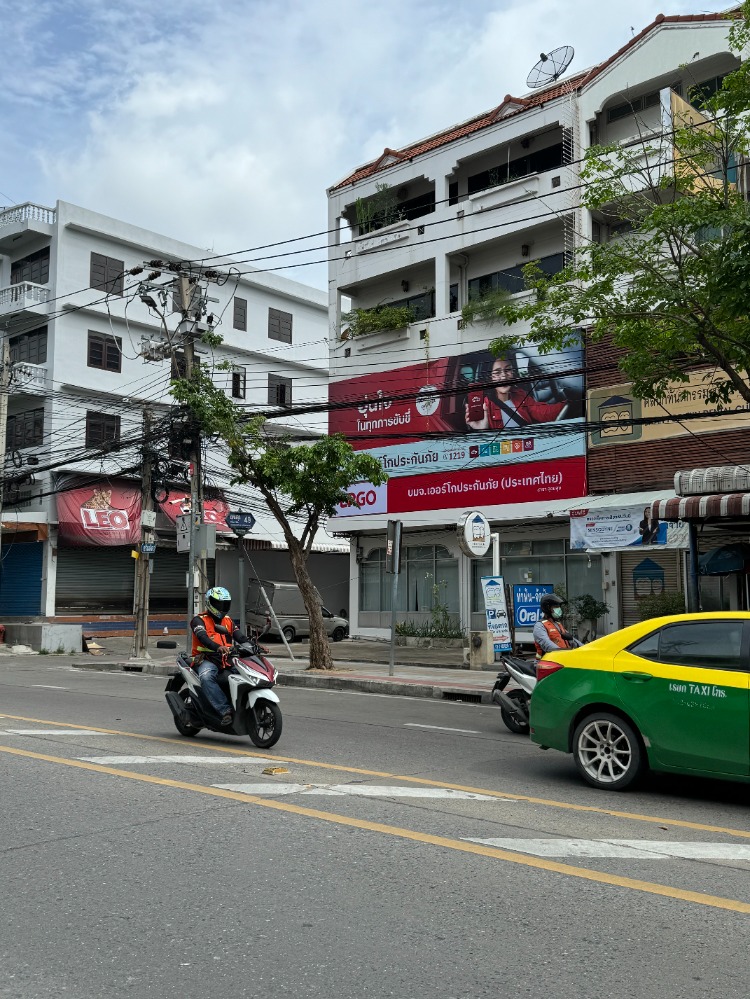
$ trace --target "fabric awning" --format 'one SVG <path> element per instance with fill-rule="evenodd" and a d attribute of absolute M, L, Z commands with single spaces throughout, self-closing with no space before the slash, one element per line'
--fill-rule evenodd
<path fill-rule="evenodd" d="M 750 493 L 734 493 L 697 496 L 679 497 L 652 502 L 651 517 L 665 521 L 676 521 L 703 520 L 709 518 L 723 518 L 750 517 Z"/>

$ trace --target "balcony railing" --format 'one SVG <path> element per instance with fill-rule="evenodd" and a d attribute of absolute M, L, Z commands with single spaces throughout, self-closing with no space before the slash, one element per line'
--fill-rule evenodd
<path fill-rule="evenodd" d="M 0 289 L 0 314 L 6 313 L 10 311 L 17 311 L 48 303 L 50 290 L 47 286 L 35 284 L 30 282 L 20 282 Z"/>
<path fill-rule="evenodd" d="M 20 205 L 10 207 L 0 211 L 0 227 L 21 222 L 40 222 L 52 225 L 56 222 L 56 210 L 31 203 L 25 203 Z"/>
<path fill-rule="evenodd" d="M 17 362 L 11 366 L 11 376 L 9 388 L 9 394 L 25 395 L 45 395 L 47 387 L 47 370 L 45 366 L 24 362 Z"/>

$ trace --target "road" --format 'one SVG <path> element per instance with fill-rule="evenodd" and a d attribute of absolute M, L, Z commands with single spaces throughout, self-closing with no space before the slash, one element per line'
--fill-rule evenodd
<path fill-rule="evenodd" d="M 189 741 L 176 736 L 163 696 L 163 678 L 75 671 L 66 662 L 32 657 L 0 662 L 0 786 L 2 793 L 0 996 L 21 999 L 139 997 L 437 997 L 441 999 L 496 997 L 746 998 L 750 891 L 750 832 L 747 785 L 653 777 L 633 794 L 603 794 L 581 784 L 568 757 L 545 752 L 502 728 L 498 708 L 401 697 L 281 688 L 285 730 L 277 747 L 263 754 L 244 741 L 212 734 Z"/>

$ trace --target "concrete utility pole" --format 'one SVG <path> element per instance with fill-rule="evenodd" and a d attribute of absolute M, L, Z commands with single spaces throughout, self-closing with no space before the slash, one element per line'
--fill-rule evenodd
<path fill-rule="evenodd" d="M 149 659 L 148 640 L 151 555 L 150 551 L 144 549 L 154 543 L 155 512 L 152 491 L 153 467 L 153 456 L 149 441 L 152 424 L 152 415 L 149 409 L 144 408 L 143 420 L 144 451 L 142 469 L 141 533 L 140 557 L 136 560 L 135 590 L 135 621 L 132 657 Z"/>
<path fill-rule="evenodd" d="M 5 483 L 4 461 L 6 452 L 8 406 L 8 398 L 11 372 L 9 339 L 7 335 L 3 338 L 0 368 L 0 551 L 2 547 L 2 511 Z"/>

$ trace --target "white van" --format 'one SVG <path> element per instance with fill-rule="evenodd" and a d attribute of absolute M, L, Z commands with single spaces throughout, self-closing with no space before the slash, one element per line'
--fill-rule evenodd
<path fill-rule="evenodd" d="M 299 587 L 296 583 L 261 580 L 254 578 L 249 581 L 246 602 L 246 620 L 249 628 L 264 629 L 268 615 L 268 609 L 261 590 L 261 584 L 274 609 L 280 627 L 272 620 L 268 634 L 279 637 L 282 632 L 288 643 L 292 643 L 295 639 L 309 636 L 309 619 Z M 328 636 L 334 641 L 340 641 L 349 635 L 349 622 L 345 618 L 334 615 L 322 605 L 322 600 L 316 590 L 321 606 L 324 624 Z"/>

